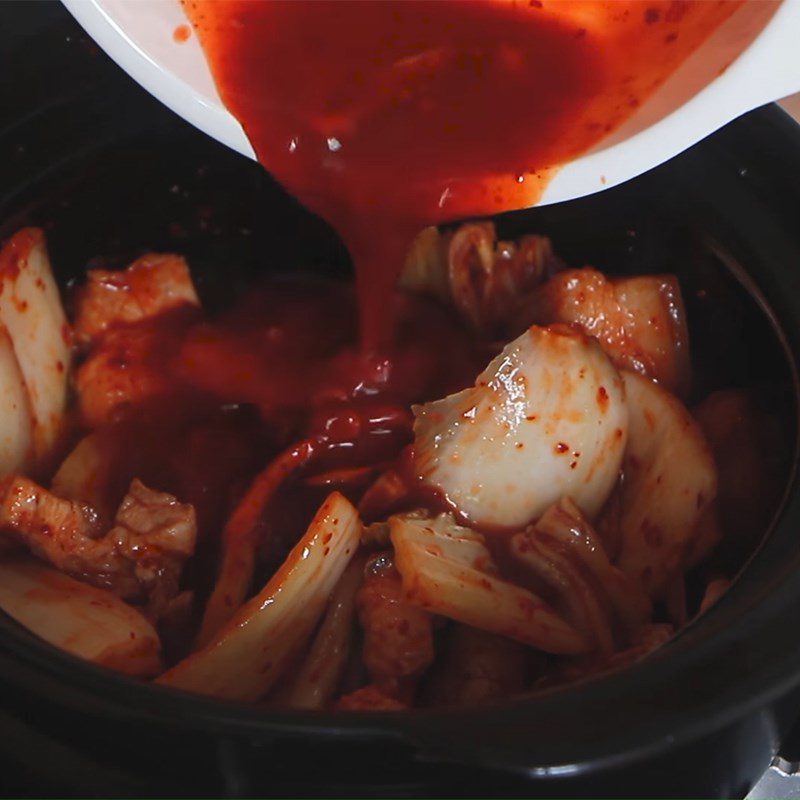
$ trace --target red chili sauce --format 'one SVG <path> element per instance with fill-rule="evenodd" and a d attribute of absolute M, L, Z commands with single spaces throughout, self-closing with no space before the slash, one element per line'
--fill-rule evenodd
<path fill-rule="evenodd" d="M 263 165 L 304 202 L 338 228 L 354 259 L 358 289 L 338 282 L 272 281 L 214 319 L 193 308 L 127 326 L 94 347 L 106 353 L 112 381 L 119 379 L 134 400 L 119 408 L 107 429 L 114 462 L 104 473 L 120 500 L 132 476 L 195 505 L 200 526 L 199 557 L 189 563 L 186 584 L 205 594 L 213 586 L 216 550 L 227 518 L 260 471 L 279 463 L 290 476 L 259 518 L 260 572 L 256 581 L 273 572 L 327 494 L 337 488 L 356 502 L 389 466 L 401 480 L 403 455 L 412 440 L 412 404 L 438 398 L 471 384 L 499 346 L 476 337 L 455 314 L 433 300 L 393 291 L 410 239 L 423 226 L 467 215 L 489 213 L 534 202 L 550 172 L 612 131 L 742 0 L 682 2 L 483 1 L 257 2 L 250 0 L 194 0 L 185 6 L 202 39 L 224 101 L 242 122 Z M 392 484 L 372 498 L 385 512 Z M 370 522 L 369 502 L 361 514 Z"/>
<path fill-rule="evenodd" d="M 487 350 L 453 313 L 429 299 L 395 292 L 388 302 L 396 322 L 394 342 L 379 354 L 365 353 L 359 346 L 355 290 L 344 282 L 276 279 L 254 289 L 220 316 L 208 317 L 199 308 L 182 308 L 139 322 L 118 325 L 91 348 L 90 359 L 101 359 L 110 370 L 96 391 L 113 403 L 118 387 L 129 400 L 116 406 L 98 432 L 107 444 L 110 459 L 102 478 L 114 503 L 119 503 L 134 476 L 195 505 L 199 526 L 199 558 L 189 563 L 188 585 L 204 590 L 210 588 L 221 531 L 233 508 L 259 472 L 279 458 L 288 476 L 261 519 L 262 564 L 268 574 L 278 566 L 329 492 L 337 488 L 355 502 L 384 469 L 393 464 L 412 438 L 412 404 L 448 394 L 470 384 L 490 356 Z M 79 413 L 86 421 L 86 406 Z"/>
<path fill-rule="evenodd" d="M 337 228 L 353 258 L 359 287 L 362 346 L 377 350 L 392 338 L 392 325 L 383 302 L 395 279 L 412 236 L 423 226 L 467 216 L 483 215 L 534 204 L 554 169 L 587 150 L 620 125 L 743 0 L 414 0 L 271 0 L 182 0 L 199 35 L 224 103 L 243 125 L 261 163 L 299 199 Z"/>

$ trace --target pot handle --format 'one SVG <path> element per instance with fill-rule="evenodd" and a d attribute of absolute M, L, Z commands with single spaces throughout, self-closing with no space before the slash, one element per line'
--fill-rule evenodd
<path fill-rule="evenodd" d="M 776 756 L 769 768 L 748 794 L 744 800 L 771 800 L 775 798 L 784 798 L 784 800 L 800 800 L 800 763 L 789 761 L 780 756 Z"/>

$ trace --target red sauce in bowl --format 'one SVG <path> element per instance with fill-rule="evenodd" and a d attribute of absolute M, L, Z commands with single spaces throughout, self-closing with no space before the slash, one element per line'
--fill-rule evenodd
<path fill-rule="evenodd" d="M 299 199 L 337 228 L 353 258 L 359 283 L 362 344 L 367 349 L 378 349 L 391 339 L 391 321 L 384 303 L 412 237 L 422 226 L 466 216 L 488 214 L 534 204 L 555 168 L 591 148 L 620 125 L 743 0 L 448 0 L 380 0 L 371 3 L 352 0 L 182 0 L 198 32 L 224 103 L 243 125 L 261 163 Z"/>

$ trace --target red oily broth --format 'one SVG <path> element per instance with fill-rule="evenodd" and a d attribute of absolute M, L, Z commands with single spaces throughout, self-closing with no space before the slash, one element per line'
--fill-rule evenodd
<path fill-rule="evenodd" d="M 583 153 L 620 125 L 744 0 L 375 0 L 182 0 L 199 36 L 224 103 L 242 124 L 262 165 L 303 203 L 337 228 L 353 258 L 360 298 L 362 348 L 373 351 L 387 345 L 393 331 L 385 300 L 394 283 L 412 236 L 423 226 L 467 216 L 490 214 L 535 203 L 556 168 Z"/>

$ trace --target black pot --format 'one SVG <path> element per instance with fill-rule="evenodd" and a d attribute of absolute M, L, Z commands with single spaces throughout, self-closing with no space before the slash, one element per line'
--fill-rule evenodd
<path fill-rule="evenodd" d="M 766 768 L 800 707 L 800 647 L 795 630 L 800 614 L 800 491 L 792 468 L 782 509 L 760 550 L 722 601 L 665 647 L 638 665 L 567 690 L 479 711 L 394 714 L 271 713 L 165 691 L 88 666 L 40 642 L 7 619 L 0 619 L 0 747 L 6 793 L 69 796 L 281 796 L 405 796 L 490 795 L 743 796 Z M 202 136 L 151 99 L 104 57 L 56 4 L 3 3 L 0 11 L 0 237 L 29 222 L 45 227 L 54 262 L 64 283 L 79 275 L 96 255 L 120 264 L 147 248 L 184 252 L 197 271 L 206 303 L 220 302 L 261 267 L 348 270 L 347 256 L 326 225 L 306 213 L 257 167 Z M 549 232 L 568 263 L 593 263 L 616 272 L 679 272 L 686 293 L 703 390 L 721 382 L 771 381 L 782 398 L 786 439 L 796 443 L 797 356 L 800 342 L 800 129 L 780 111 L 770 107 L 745 117 L 663 167 L 619 188 L 572 204 L 503 216 L 498 223 L 507 235 L 530 230 Z"/>

